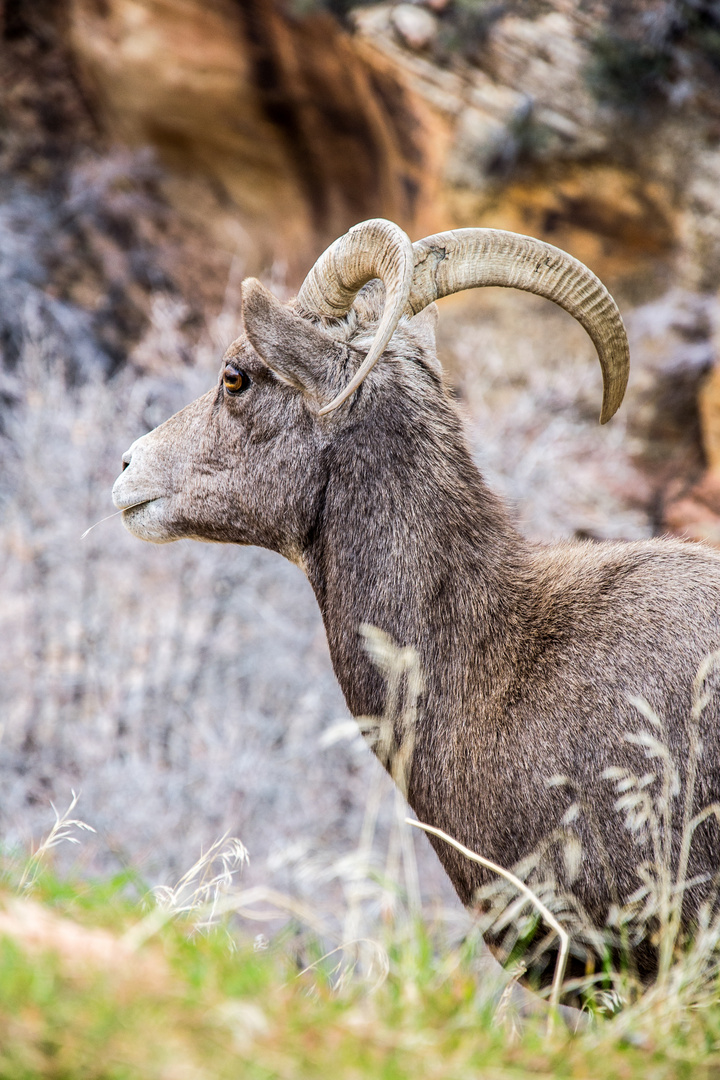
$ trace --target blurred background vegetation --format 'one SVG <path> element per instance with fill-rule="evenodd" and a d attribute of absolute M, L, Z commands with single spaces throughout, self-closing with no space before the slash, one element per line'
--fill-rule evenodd
<path fill-rule="evenodd" d="M 240 332 L 239 283 L 248 274 L 260 275 L 280 296 L 290 296 L 325 245 L 359 219 L 390 216 L 415 238 L 440 229 L 471 225 L 509 228 L 545 238 L 588 262 L 616 294 L 632 337 L 633 370 L 627 403 L 608 429 L 597 428 L 601 384 L 591 345 L 570 318 L 533 297 L 493 291 L 446 300 L 441 311 L 440 354 L 463 406 L 479 462 L 530 535 L 634 538 L 669 532 L 720 544 L 720 304 L 720 4 L 703 0 L 443 0 L 374 4 L 332 0 L 0 0 L 0 687 L 0 834 L 7 845 L 25 845 L 51 821 L 50 799 L 66 804 L 71 786 L 82 791 L 81 816 L 98 830 L 79 856 L 86 872 L 134 866 L 151 882 L 169 881 L 225 829 L 242 838 L 251 855 L 245 876 L 336 907 L 356 886 L 356 868 L 339 857 L 357 846 L 369 783 L 379 768 L 347 722 L 313 597 L 300 572 L 271 553 L 182 543 L 157 549 L 130 539 L 116 518 L 79 540 L 87 526 L 111 511 L 110 488 L 127 445 L 211 384 L 223 349 Z M 455 903 L 428 847 L 418 840 L 422 895 Z M 378 866 L 394 816 L 390 797 L 378 829 Z"/>

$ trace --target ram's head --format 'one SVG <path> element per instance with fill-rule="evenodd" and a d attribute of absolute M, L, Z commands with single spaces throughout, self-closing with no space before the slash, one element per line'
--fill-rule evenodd
<path fill-rule="evenodd" d="M 293 303 L 282 305 L 254 278 L 242 284 L 244 333 L 228 348 L 216 387 L 133 444 L 123 457 L 124 469 L 114 485 L 113 498 L 131 532 L 143 539 L 161 543 L 183 537 L 266 546 L 298 562 L 317 523 L 334 455 L 373 414 L 379 432 L 375 467 L 382 466 L 383 436 L 397 424 L 432 425 L 449 407 L 434 346 L 435 299 L 466 289 L 490 284 L 520 288 L 553 300 L 580 321 L 595 343 L 603 372 L 604 390 L 601 423 L 610 419 L 622 400 L 628 376 L 627 342 L 618 309 L 606 289 L 587 268 L 561 250 L 531 238 L 495 230 L 468 229 L 438 234 L 413 244 L 399 227 L 380 218 L 357 225 L 328 249 L 312 268 Z M 357 460 L 359 474 L 370 463 Z"/>

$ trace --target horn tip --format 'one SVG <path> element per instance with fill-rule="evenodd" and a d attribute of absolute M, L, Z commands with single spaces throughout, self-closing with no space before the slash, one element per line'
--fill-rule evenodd
<path fill-rule="evenodd" d="M 623 400 L 623 396 L 621 394 L 619 397 L 607 398 L 603 398 L 599 422 L 602 426 L 608 423 L 617 412 Z"/>

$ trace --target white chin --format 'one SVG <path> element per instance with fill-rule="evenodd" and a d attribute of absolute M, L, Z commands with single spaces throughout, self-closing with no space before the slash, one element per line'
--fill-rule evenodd
<path fill-rule="evenodd" d="M 159 498 L 133 508 L 125 509 L 122 514 L 123 523 L 130 533 L 142 540 L 155 543 L 167 543 L 177 539 L 176 535 L 170 533 L 164 525 L 162 519 L 162 503 L 166 500 Z"/>

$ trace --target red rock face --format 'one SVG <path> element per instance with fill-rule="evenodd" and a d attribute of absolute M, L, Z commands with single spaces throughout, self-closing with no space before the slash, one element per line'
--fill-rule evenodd
<path fill-rule="evenodd" d="M 97 103 L 102 125 L 111 136 L 133 144 L 152 144 L 175 175 L 175 196 L 187 209 L 198 208 L 198 194 L 188 182 L 203 180 L 202 212 L 224 230 L 228 216 L 238 218 L 278 254 L 304 267 L 312 254 L 356 221 L 374 215 L 387 216 L 411 228 L 425 215 L 436 171 L 428 167 L 430 136 L 424 108 L 386 61 L 369 55 L 327 15 L 293 20 L 269 0 L 155 0 L 70 0 L 70 40 L 83 80 Z"/>
<path fill-rule="evenodd" d="M 703 385 L 698 396 L 699 415 L 703 447 L 708 469 L 698 482 L 673 498 L 671 492 L 666 504 L 665 519 L 668 529 L 675 534 L 691 539 L 706 541 L 720 548 L 720 369 L 716 363 Z"/>

